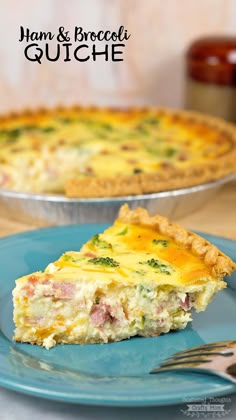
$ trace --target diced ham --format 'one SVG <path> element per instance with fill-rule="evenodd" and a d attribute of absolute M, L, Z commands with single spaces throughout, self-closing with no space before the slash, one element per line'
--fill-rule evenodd
<path fill-rule="evenodd" d="M 63 145 L 66 144 L 66 140 L 64 139 L 60 139 L 58 142 L 59 145 Z"/>
<path fill-rule="evenodd" d="M 74 283 L 66 282 L 62 282 L 64 283 L 55 283 L 53 284 L 53 288 L 56 293 L 57 294 L 61 295 L 60 298 L 65 299 L 70 299 L 74 297 L 76 287 Z"/>
<path fill-rule="evenodd" d="M 34 296 L 37 284 L 45 286 L 47 286 L 43 292 L 43 296 L 48 297 L 53 297 L 57 299 L 72 299 L 74 296 L 76 288 L 75 284 L 70 282 L 54 283 L 54 282 L 49 279 L 51 279 L 51 275 L 50 274 L 46 274 L 44 280 L 40 281 L 37 275 L 33 274 L 28 277 L 28 281 L 26 285 L 22 289 L 24 293 L 27 297 L 31 297 Z"/>
<path fill-rule="evenodd" d="M 34 296 L 34 286 L 30 284 L 28 284 L 22 288 L 23 294 L 24 295 L 28 297 L 30 297 Z"/>
<path fill-rule="evenodd" d="M 163 312 L 164 307 L 162 305 L 158 305 L 157 308 L 157 314 L 161 314 L 159 313 Z"/>
<path fill-rule="evenodd" d="M 49 296 L 59 299 L 72 299 L 74 296 L 76 287 L 74 283 L 67 282 L 64 282 L 60 283 L 53 283 L 52 282 L 51 287 L 49 290 L 45 291 L 43 295 L 46 297 L 50 297 Z"/>
<path fill-rule="evenodd" d="M 36 275 L 32 274 L 33 275 L 30 275 L 28 279 L 28 283 L 33 284 L 31 285 L 35 285 L 38 281 L 38 277 Z"/>
<path fill-rule="evenodd" d="M 50 273 L 46 273 L 45 276 L 44 280 L 42 282 L 43 285 L 47 285 L 51 284 L 50 281 L 51 277 L 52 277 Z"/>
<path fill-rule="evenodd" d="M 179 161 L 185 161 L 189 158 L 188 157 L 185 153 L 181 153 L 178 158 Z"/>
<path fill-rule="evenodd" d="M 31 325 L 34 326 L 38 326 L 42 325 L 42 323 L 44 319 L 42 317 L 36 316 L 32 318 L 31 318 L 27 316 L 25 316 L 24 319 L 25 324 Z"/>
<path fill-rule="evenodd" d="M 4 172 L 0 173 L 0 187 L 4 187 L 9 181 L 10 180 L 9 175 Z"/>
<path fill-rule="evenodd" d="M 91 309 L 90 316 L 92 321 L 95 326 L 100 327 L 98 326 L 102 326 L 107 322 L 113 322 L 115 318 L 111 314 L 111 306 L 103 303 L 99 303 L 99 304 L 93 306 L 92 311 Z"/>
<path fill-rule="evenodd" d="M 172 169 L 174 168 L 173 164 L 169 162 L 164 161 L 160 163 L 160 167 L 163 169 Z"/>
<path fill-rule="evenodd" d="M 52 178 L 56 178 L 58 176 L 58 172 L 55 167 L 50 166 L 52 165 L 47 164 L 45 168 L 46 171 L 48 175 Z"/>
<path fill-rule="evenodd" d="M 191 303 L 190 298 L 188 294 L 187 293 L 185 299 L 183 302 L 180 298 L 180 304 L 181 308 L 185 310 L 186 311 L 190 309 L 191 307 Z"/>
<path fill-rule="evenodd" d="M 38 277 L 36 275 L 32 274 L 33 275 L 30 275 L 28 279 L 28 283 L 24 286 L 22 290 L 23 290 L 24 294 L 28 297 L 30 297 L 34 296 L 35 290 L 35 285 L 38 281 Z"/>
<path fill-rule="evenodd" d="M 85 170 L 80 171 L 86 175 L 91 176 L 95 175 L 94 174 L 94 171 L 92 167 L 88 166 L 83 169 Z"/>
<path fill-rule="evenodd" d="M 138 147 L 134 144 L 125 144 L 121 146 L 121 150 L 130 151 L 138 149 L 136 148 Z"/>
<path fill-rule="evenodd" d="M 92 252 L 87 252 L 84 254 L 86 257 L 94 258 L 97 257 L 95 256 L 97 255 Z"/>

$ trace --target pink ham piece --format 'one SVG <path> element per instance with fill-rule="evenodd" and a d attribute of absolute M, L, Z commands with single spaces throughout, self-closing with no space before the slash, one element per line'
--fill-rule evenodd
<path fill-rule="evenodd" d="M 137 146 L 133 144 L 125 144 L 121 146 L 121 150 L 129 151 L 136 150 L 137 150 Z"/>
<path fill-rule="evenodd" d="M 4 187 L 9 181 L 10 179 L 9 175 L 4 172 L 0 173 L 0 187 Z"/>
<path fill-rule="evenodd" d="M 44 318 L 42 317 L 36 316 L 32 318 L 28 317 L 30 316 L 25 316 L 24 318 L 24 322 L 29 325 L 36 326 L 38 326 L 43 325 L 44 321 Z"/>
<path fill-rule="evenodd" d="M 189 157 L 185 154 L 183 153 L 179 155 L 178 160 L 181 161 L 186 161 L 188 158 Z"/>
<path fill-rule="evenodd" d="M 47 173 L 51 178 L 55 178 L 58 177 L 58 172 L 54 166 L 54 168 L 48 164 L 47 164 L 45 168 L 45 169 Z"/>
<path fill-rule="evenodd" d="M 95 256 L 97 255 L 92 252 L 87 252 L 84 254 L 86 257 L 94 258 L 97 257 Z"/>
<path fill-rule="evenodd" d="M 51 286 L 51 290 L 46 291 L 42 294 L 46 297 L 52 296 L 53 297 L 57 299 L 71 299 L 73 298 L 75 293 L 76 287 L 74 283 L 66 282 L 62 282 L 64 283 L 52 283 Z M 50 284 L 49 281 L 48 284 Z"/>
<path fill-rule="evenodd" d="M 188 294 L 187 293 L 184 301 L 180 300 L 180 304 L 181 308 L 185 310 L 186 311 L 187 311 L 191 308 L 191 304 L 190 299 Z"/>
<path fill-rule="evenodd" d="M 157 314 L 161 314 L 159 313 L 163 312 L 164 308 L 163 305 L 158 305 L 157 308 Z"/>
<path fill-rule="evenodd" d="M 99 304 L 93 306 L 92 311 L 91 309 L 90 316 L 92 321 L 95 326 L 100 327 L 98 326 L 102 326 L 107 322 L 113 322 L 115 318 L 111 314 L 111 306 L 103 303 L 99 303 Z"/>
<path fill-rule="evenodd" d="M 30 297 L 34 296 L 35 286 L 38 280 L 37 276 L 33 274 L 28 278 L 28 282 L 23 289 L 24 292 L 27 297 Z"/>
<path fill-rule="evenodd" d="M 75 284 L 70 282 L 54 283 L 50 281 L 50 277 L 49 276 L 42 282 L 38 283 L 49 287 L 43 293 L 44 298 L 45 297 L 53 297 L 56 299 L 61 299 L 65 300 L 73 298 L 75 294 L 76 288 Z M 31 275 L 28 280 L 27 284 L 23 289 L 27 297 L 31 297 L 34 296 L 36 287 L 37 287 L 38 279 L 36 275 Z"/>

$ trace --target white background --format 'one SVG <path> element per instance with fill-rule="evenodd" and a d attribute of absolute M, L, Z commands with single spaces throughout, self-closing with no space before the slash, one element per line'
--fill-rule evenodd
<path fill-rule="evenodd" d="M 210 34 L 236 34 L 236 0 L 39 0 L 0 0 L 0 112 L 25 107 L 71 103 L 110 105 L 156 104 L 172 106 L 183 106 L 184 84 L 184 54 L 191 41 L 197 37 Z M 61 60 L 56 62 L 46 62 L 40 64 L 27 61 L 23 53 L 24 44 L 19 41 L 21 25 L 35 31 L 56 31 L 60 25 L 73 32 L 74 26 L 82 26 L 86 31 L 91 30 L 95 31 L 108 29 L 117 31 L 121 24 L 132 34 L 125 49 L 124 62 L 116 63 L 108 62 L 104 63 L 103 58 L 96 62 L 90 61 L 83 63 L 73 61 L 65 63 Z"/>

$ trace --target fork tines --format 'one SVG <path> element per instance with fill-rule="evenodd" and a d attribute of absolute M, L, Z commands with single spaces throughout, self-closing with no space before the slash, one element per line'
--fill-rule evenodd
<path fill-rule="evenodd" d="M 235 353 L 229 349 L 236 346 L 236 341 L 225 341 L 220 342 L 216 342 L 194 347 L 174 354 L 161 363 L 149 373 L 156 373 L 171 370 L 182 369 L 190 369 L 188 368 L 197 369 L 201 366 L 212 361 L 214 357 L 220 356 L 225 357 L 231 356 Z"/>

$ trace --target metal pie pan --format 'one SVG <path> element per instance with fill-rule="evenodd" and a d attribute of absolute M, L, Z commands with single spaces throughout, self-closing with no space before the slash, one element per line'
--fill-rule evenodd
<path fill-rule="evenodd" d="M 146 208 L 150 214 L 158 213 L 174 219 L 178 218 L 195 211 L 203 206 L 222 185 L 236 178 L 236 173 L 218 180 L 195 186 L 180 189 L 140 195 L 105 198 L 77 199 L 71 199 L 61 195 L 34 194 L 0 189 L 0 212 L 2 216 L 23 222 L 39 226 L 90 223 L 97 222 L 95 223 L 111 222 L 115 219 L 122 204 L 127 203 L 132 209 L 140 206 Z"/>

